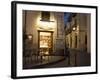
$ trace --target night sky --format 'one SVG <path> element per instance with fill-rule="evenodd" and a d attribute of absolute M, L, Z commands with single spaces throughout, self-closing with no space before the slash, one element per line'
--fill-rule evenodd
<path fill-rule="evenodd" d="M 64 23 L 66 24 L 68 21 L 68 17 L 69 17 L 71 13 L 66 13 L 65 11 L 64 16 Z"/>

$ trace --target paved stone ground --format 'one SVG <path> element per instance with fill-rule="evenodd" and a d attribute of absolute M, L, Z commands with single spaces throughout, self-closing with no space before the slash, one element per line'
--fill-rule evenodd
<path fill-rule="evenodd" d="M 86 52 L 82 51 L 72 50 L 70 50 L 70 57 L 66 57 L 67 58 L 63 59 L 65 57 L 62 56 L 54 56 L 44 57 L 44 61 L 43 59 L 42 63 L 40 59 L 39 62 L 28 63 L 28 64 L 24 66 L 25 70 L 27 67 L 28 69 L 41 68 L 49 68 L 64 67 L 70 67 L 85 66 L 90 66 L 91 62 L 90 64 L 90 54 Z M 61 60 L 62 59 L 64 60 Z"/>
<path fill-rule="evenodd" d="M 69 58 L 66 58 L 65 60 L 59 62 L 54 64 L 46 65 L 43 66 L 44 68 L 56 68 L 56 67 L 78 67 L 78 66 L 90 66 L 91 63 L 90 63 L 90 54 L 85 52 L 75 51 L 75 50 L 72 50 L 70 51 L 70 60 L 69 60 Z M 70 62 L 69 62 L 70 61 Z"/>
<path fill-rule="evenodd" d="M 70 50 L 70 54 L 71 58 L 70 57 L 71 61 L 70 59 L 70 65 L 79 66 L 90 66 L 91 65 L 91 61 L 89 60 L 91 60 L 91 56 L 90 53 L 88 53 L 84 51 Z"/>
<path fill-rule="evenodd" d="M 53 64 L 53 63 L 57 63 L 65 59 L 64 56 L 44 56 L 43 55 L 42 60 L 40 56 L 38 56 L 38 60 L 35 60 L 35 56 L 32 56 L 32 59 L 28 59 L 27 57 L 26 61 L 28 62 L 24 63 L 23 69 L 24 68 L 25 69 L 38 68 L 43 68 L 45 64 L 46 65 Z"/>

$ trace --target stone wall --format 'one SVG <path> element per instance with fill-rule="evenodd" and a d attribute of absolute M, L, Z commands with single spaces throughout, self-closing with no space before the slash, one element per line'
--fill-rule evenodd
<path fill-rule="evenodd" d="M 38 48 L 38 31 L 52 31 L 53 33 L 53 49 L 54 53 L 57 49 L 64 49 L 64 13 L 56 12 L 50 12 L 50 16 L 51 14 L 50 19 L 50 20 L 54 22 L 51 22 L 45 25 L 42 23 L 41 23 L 40 19 L 41 21 L 41 11 L 27 11 L 26 14 L 26 22 L 25 19 L 25 11 L 23 11 L 23 29 L 27 28 L 26 29 L 26 32 L 24 33 L 28 34 L 32 34 L 33 36 L 33 43 L 32 44 L 34 49 L 37 50 Z M 48 26 L 53 28 L 53 30 L 48 30 L 46 27 Z M 42 27 L 44 27 L 44 29 L 39 29 Z"/>

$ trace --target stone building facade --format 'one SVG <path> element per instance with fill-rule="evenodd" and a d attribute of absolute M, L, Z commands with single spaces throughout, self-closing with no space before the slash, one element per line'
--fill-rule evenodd
<path fill-rule="evenodd" d="M 41 53 L 41 55 L 43 51 L 44 54 L 55 54 L 55 53 L 60 51 L 63 52 L 59 54 L 65 54 L 63 53 L 65 48 L 65 47 L 64 43 L 65 45 L 64 26 L 64 13 L 62 12 L 55 12 L 39 11 L 27 11 L 23 10 L 23 38 L 24 36 L 23 41 L 24 45 L 23 46 L 24 49 L 32 49 L 35 55 L 36 54 Z M 49 18 L 47 20 L 47 18 L 49 14 Z M 44 21 L 42 18 L 44 15 Z M 45 16 L 46 14 L 46 18 Z"/>
<path fill-rule="evenodd" d="M 90 46 L 91 42 L 91 34 L 90 29 L 91 31 L 90 25 L 91 27 L 90 23 L 91 25 L 90 20 L 90 16 L 92 15 L 83 13 L 76 13 L 78 14 L 71 13 L 70 17 L 69 15 L 69 20 L 66 25 L 66 44 L 70 49 L 74 49 L 83 51 L 87 51 L 89 54 L 91 51 L 91 44 Z"/>

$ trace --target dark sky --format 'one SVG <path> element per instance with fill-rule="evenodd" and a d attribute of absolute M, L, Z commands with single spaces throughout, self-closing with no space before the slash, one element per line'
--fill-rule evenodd
<path fill-rule="evenodd" d="M 64 16 L 64 23 L 66 24 L 68 21 L 68 17 L 69 17 L 71 13 L 66 13 L 65 11 Z"/>

